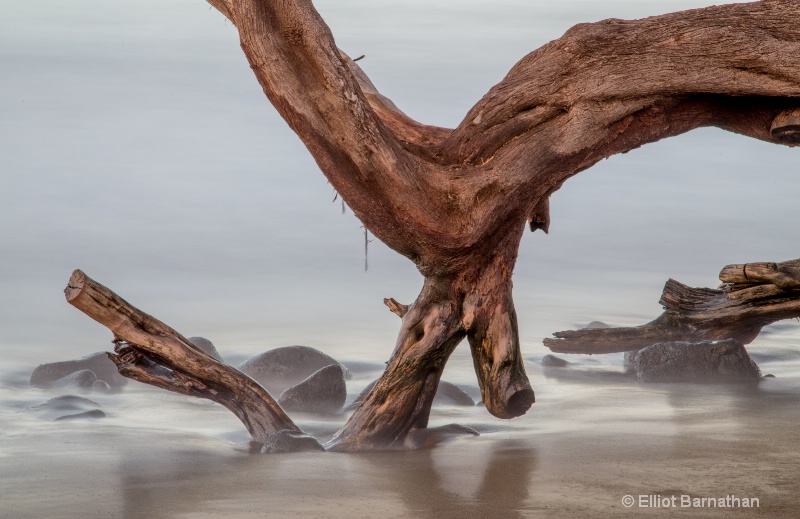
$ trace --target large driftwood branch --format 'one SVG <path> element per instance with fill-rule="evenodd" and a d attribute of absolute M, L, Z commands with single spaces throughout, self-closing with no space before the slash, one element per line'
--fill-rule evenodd
<path fill-rule="evenodd" d="M 666 282 L 660 302 L 666 311 L 654 321 L 638 327 L 591 329 L 556 332 L 553 338 L 545 339 L 544 344 L 554 352 L 596 354 L 637 350 L 659 342 L 683 341 L 694 342 L 734 338 L 745 344 L 752 342 L 764 326 L 779 320 L 800 317 L 800 259 L 781 263 L 759 263 L 728 265 L 720 272 L 720 278 L 725 284 L 722 290 L 689 287 L 671 279 Z"/>
<path fill-rule="evenodd" d="M 576 26 L 560 38 L 526 56 L 474 106 L 455 130 L 428 126 L 411 119 L 376 89 L 362 69 L 337 48 L 332 33 L 309 0 L 209 0 L 239 31 L 242 49 L 267 97 L 308 148 L 325 176 L 368 230 L 393 249 L 411 259 L 426 279 L 422 291 L 413 305 L 392 307 L 403 318 L 400 333 L 386 372 L 329 446 L 342 451 L 400 445 L 411 430 L 426 426 L 435 389 L 448 356 L 463 337 L 469 339 L 484 403 L 490 412 L 505 419 L 525 413 L 535 399 L 521 360 L 511 280 L 524 228 L 549 230 L 549 196 L 572 176 L 608 156 L 703 126 L 715 126 L 778 144 L 796 144 L 800 133 L 800 1 L 772 0 L 707 8 L 632 21 L 612 20 Z M 122 350 L 120 357 L 133 371 L 168 389 L 186 386 L 183 375 L 205 382 L 210 364 L 183 339 L 171 339 L 169 349 L 139 332 L 126 339 L 135 351 Z M 175 377 L 153 369 L 146 359 L 158 364 L 179 356 L 182 362 L 169 365 Z M 129 319 L 123 307 L 119 319 Z"/>
<path fill-rule="evenodd" d="M 307 450 L 322 450 L 321 445 L 298 428 L 266 390 L 245 374 L 213 358 L 176 331 L 153 317 L 137 309 L 106 287 L 91 279 L 80 270 L 76 270 L 71 277 L 65 291 L 67 301 L 93 319 L 111 330 L 114 336 L 116 354 L 108 354 L 123 376 L 164 389 L 187 395 L 209 399 L 225 406 L 241 420 L 253 438 L 267 452 Z"/>
<path fill-rule="evenodd" d="M 569 177 L 608 156 L 703 126 L 718 126 L 772 142 L 783 142 L 769 131 L 780 111 L 800 106 L 800 5 L 793 1 L 767 1 L 707 8 L 630 21 L 612 20 L 576 26 L 560 38 L 526 56 L 474 106 L 455 130 L 426 126 L 408 118 L 376 89 L 362 71 L 338 51 L 329 29 L 309 1 L 215 0 L 211 2 L 239 28 L 242 46 L 267 96 L 303 140 L 332 184 L 372 233 L 416 262 L 425 275 L 461 268 L 477 242 L 494 241 L 498 228 L 527 220 L 544 198 Z"/>

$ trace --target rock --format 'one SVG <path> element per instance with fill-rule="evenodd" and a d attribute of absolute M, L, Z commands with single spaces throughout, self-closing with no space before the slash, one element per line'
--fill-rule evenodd
<path fill-rule="evenodd" d="M 280 394 L 286 389 L 299 383 L 322 368 L 331 365 L 337 365 L 341 367 L 346 379 L 350 378 L 349 370 L 331 357 L 314 348 L 298 345 L 277 348 L 255 356 L 243 363 L 238 369 L 254 379 L 267 389 L 273 395 Z"/>
<path fill-rule="evenodd" d="M 471 396 L 462 389 L 454 384 L 444 381 L 440 381 L 434 399 L 435 404 L 466 406 L 475 406 L 475 403 Z"/>
<path fill-rule="evenodd" d="M 342 408 L 346 399 L 347 391 L 342 367 L 337 364 L 332 364 L 317 371 L 300 383 L 285 390 L 278 399 L 279 404 L 287 411 L 295 411 L 324 414 L 333 414 L 339 412 Z"/>
<path fill-rule="evenodd" d="M 559 368 L 569 366 L 569 362 L 561 358 L 555 356 L 551 354 L 547 354 L 542 357 L 541 365 L 547 367 L 555 367 Z"/>
<path fill-rule="evenodd" d="M 265 453 L 279 453 L 324 451 L 324 447 L 314 438 L 306 434 L 288 430 L 282 430 L 269 437 L 264 445 L 255 444 L 259 447 L 259 451 Z"/>
<path fill-rule="evenodd" d="M 55 418 L 53 421 L 59 421 L 80 419 L 95 418 L 102 418 L 106 416 L 104 412 L 98 409 L 87 411 L 75 414 L 66 415 Z"/>
<path fill-rule="evenodd" d="M 760 369 L 747 353 L 741 342 L 731 339 L 720 341 L 705 341 L 697 343 L 675 342 L 654 344 L 643 349 L 635 356 L 635 366 L 637 377 L 640 382 L 681 382 L 756 381 L 761 378 Z"/>
<path fill-rule="evenodd" d="M 52 398 L 40 404 L 27 408 L 26 411 L 38 413 L 40 418 L 53 421 L 71 419 L 68 417 L 100 417 L 99 413 L 103 413 L 97 408 L 102 407 L 96 402 L 86 398 L 73 395 L 64 395 Z"/>
<path fill-rule="evenodd" d="M 599 321 L 592 321 L 585 326 L 584 325 L 584 329 L 594 329 L 609 328 L 611 327 L 607 324 L 603 322 Z"/>
<path fill-rule="evenodd" d="M 205 352 L 209 354 L 214 358 L 221 361 L 223 360 L 214 345 L 211 341 L 205 338 L 197 336 L 198 337 L 189 337 L 190 341 Z"/>
<path fill-rule="evenodd" d="M 449 440 L 464 436 L 478 436 L 480 435 L 476 430 L 466 426 L 458 424 L 449 424 L 444 426 L 433 428 L 423 428 L 411 430 L 404 440 L 404 447 L 411 449 L 420 449 L 431 448 L 440 443 Z"/>
<path fill-rule="evenodd" d="M 472 397 L 462 389 L 454 384 L 444 381 L 440 381 L 434 400 L 434 404 L 466 406 L 475 406 L 476 404 Z M 377 382 L 377 379 L 366 386 L 351 404 L 345 409 L 349 411 L 356 409 L 372 389 Z"/>
<path fill-rule="evenodd" d="M 89 370 L 93 372 L 97 379 L 104 381 L 112 388 L 121 387 L 127 383 L 127 379 L 119 374 L 115 365 L 107 356 L 105 352 L 98 352 L 76 360 L 51 363 L 39 365 L 31 374 L 30 381 L 31 386 L 48 389 L 54 382 L 75 372 L 83 370 Z"/>
<path fill-rule="evenodd" d="M 90 391 L 98 380 L 94 372 L 84 369 L 72 373 L 53 382 L 51 389 L 55 390 L 70 389 L 77 389 L 85 391 Z"/>
<path fill-rule="evenodd" d="M 103 392 L 107 392 L 111 390 L 110 386 L 104 381 L 100 380 L 95 380 L 93 384 L 92 385 L 92 391 Z"/>

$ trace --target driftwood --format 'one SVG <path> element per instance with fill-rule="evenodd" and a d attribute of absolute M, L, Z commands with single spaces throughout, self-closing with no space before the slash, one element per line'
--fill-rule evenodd
<path fill-rule="evenodd" d="M 524 230 L 550 230 L 549 198 L 566 180 L 607 157 L 701 127 L 714 126 L 776 144 L 796 145 L 800 92 L 800 1 L 776 0 L 718 6 L 631 21 L 614 19 L 572 27 L 564 36 L 527 55 L 469 111 L 456 129 L 441 128 L 414 121 L 377 90 L 362 69 L 337 47 L 330 30 L 309 0 L 209 0 L 239 31 L 241 47 L 265 94 L 312 154 L 324 175 L 370 233 L 413 262 L 424 277 L 423 290 L 410 306 L 388 304 L 403 319 L 395 347 L 384 375 L 328 447 L 338 450 L 361 450 L 399 445 L 412 430 L 426 427 L 436 387 L 449 355 L 463 338 L 468 338 L 485 408 L 500 419 L 523 415 L 535 400 L 522 362 L 511 280 Z M 207 360 L 176 347 L 170 350 L 195 366 Z M 194 373 L 178 364 L 171 365 L 175 373 Z"/>
<path fill-rule="evenodd" d="M 114 335 L 115 354 L 108 354 L 122 376 L 181 394 L 209 399 L 221 404 L 234 413 L 243 423 L 254 440 L 266 452 L 275 452 L 305 450 L 322 450 L 322 446 L 313 438 L 303 433 L 285 413 L 281 407 L 263 387 L 236 369 L 213 358 L 182 335 L 160 321 L 134 307 L 104 286 L 91 279 L 80 270 L 76 270 L 71 277 L 65 291 L 67 301 L 96 321 L 110 329 Z"/>
<path fill-rule="evenodd" d="M 554 333 L 555 338 L 544 339 L 544 344 L 554 352 L 596 354 L 638 350 L 655 343 L 679 341 L 697 342 L 708 340 L 736 339 L 744 345 L 752 342 L 764 326 L 779 320 L 800 317 L 800 259 L 779 263 L 756 263 L 729 265 L 721 269 L 720 278 L 724 283 L 720 289 L 692 288 L 671 279 L 666 282 L 660 302 L 666 311 L 652 322 L 636 327 L 573 330 Z"/>

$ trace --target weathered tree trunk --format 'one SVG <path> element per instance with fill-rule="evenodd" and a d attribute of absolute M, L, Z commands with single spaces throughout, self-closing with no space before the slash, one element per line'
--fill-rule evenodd
<path fill-rule="evenodd" d="M 746 345 L 752 342 L 764 326 L 779 320 L 800 317 L 800 259 L 780 263 L 759 263 L 728 265 L 720 272 L 720 278 L 725 284 L 721 290 L 689 287 L 671 279 L 666 282 L 660 302 L 666 311 L 654 321 L 638 327 L 591 329 L 555 332 L 555 338 L 545 339 L 544 344 L 554 352 L 596 354 L 638 350 L 656 343 L 678 341 L 699 342 L 707 340 L 735 339 Z"/>
<path fill-rule="evenodd" d="M 800 98 L 800 2 L 775 0 L 713 7 L 633 21 L 611 20 L 575 26 L 561 37 L 525 57 L 473 107 L 455 130 L 429 126 L 410 119 L 376 89 L 361 69 L 336 47 L 332 34 L 309 0 L 209 0 L 239 31 L 242 48 L 267 97 L 307 147 L 326 177 L 370 232 L 414 263 L 425 279 L 423 291 L 410 307 L 393 306 L 403 320 L 397 344 L 385 374 L 328 447 L 339 450 L 356 450 L 399 445 L 410 430 L 426 426 L 435 389 L 448 356 L 464 336 L 469 340 L 486 409 L 501 419 L 522 415 L 535 400 L 520 357 L 517 321 L 511 294 L 511 277 L 524 227 L 549 231 L 549 196 L 572 176 L 608 156 L 703 126 L 716 126 L 773 143 L 796 144 L 796 119 Z"/>

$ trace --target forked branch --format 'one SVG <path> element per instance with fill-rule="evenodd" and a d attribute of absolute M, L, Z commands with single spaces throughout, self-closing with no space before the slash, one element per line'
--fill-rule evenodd
<path fill-rule="evenodd" d="M 313 154 L 325 175 L 366 227 L 387 245 L 413 260 L 424 275 L 450 274 L 460 269 L 477 244 L 491 240 L 504 228 L 530 220 L 534 228 L 548 228 L 547 197 L 568 178 L 608 156 L 703 126 L 716 126 L 771 142 L 789 144 L 797 142 L 797 118 L 785 117 L 800 104 L 800 2 L 777 0 L 718 6 L 629 21 L 615 19 L 575 26 L 560 38 L 527 55 L 473 107 L 455 130 L 425 125 L 410 119 L 375 87 L 363 71 L 336 47 L 332 34 L 309 0 L 210 0 L 238 28 L 243 49 L 266 94 Z M 775 120 L 784 130 L 772 129 Z"/>

